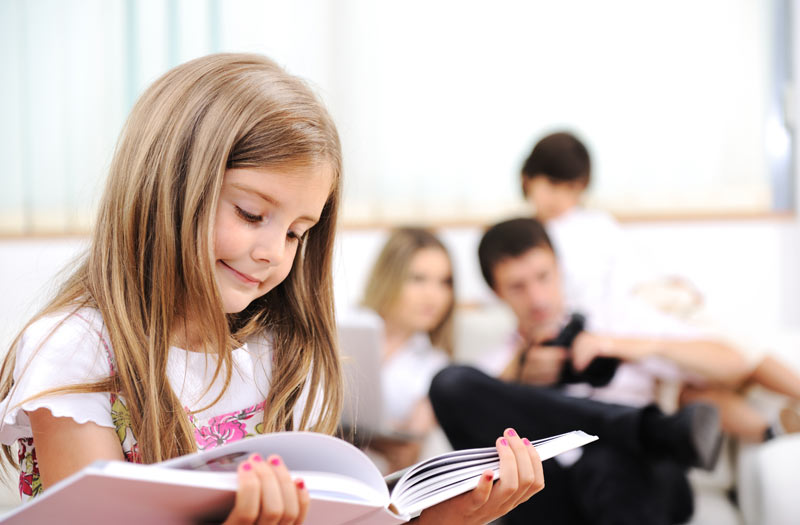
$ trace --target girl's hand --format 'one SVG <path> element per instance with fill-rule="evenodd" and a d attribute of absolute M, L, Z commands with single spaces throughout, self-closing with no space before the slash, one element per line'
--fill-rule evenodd
<path fill-rule="evenodd" d="M 239 487 L 236 496 L 234 507 L 223 525 L 299 525 L 304 521 L 308 509 L 310 498 L 302 480 L 292 480 L 288 470 L 279 457 L 275 455 L 268 457 L 266 462 L 258 454 L 254 454 L 246 461 L 240 464 L 238 470 Z"/>
<path fill-rule="evenodd" d="M 503 437 L 498 439 L 496 444 L 500 459 L 500 479 L 494 484 L 491 469 L 484 472 L 477 487 L 473 490 L 423 511 L 418 521 L 419 525 L 447 525 L 451 524 L 462 525 L 483 525 L 505 514 L 544 488 L 544 478 L 541 460 L 534 446 L 526 439 L 521 439 L 513 429 L 507 429 Z"/>

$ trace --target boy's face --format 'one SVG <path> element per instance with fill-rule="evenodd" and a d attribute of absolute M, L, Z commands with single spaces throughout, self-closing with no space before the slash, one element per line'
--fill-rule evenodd
<path fill-rule="evenodd" d="M 523 336 L 535 341 L 540 341 L 554 337 L 557 333 L 565 312 L 561 281 L 555 254 L 550 248 L 541 247 L 531 249 L 517 257 L 509 257 L 497 263 L 493 271 L 495 293 L 511 308 L 517 318 L 519 329 Z"/>
<path fill-rule="evenodd" d="M 301 239 L 318 221 L 330 193 L 333 176 L 328 165 L 312 168 L 291 170 L 276 168 L 239 168 L 226 170 L 219 198 L 214 228 L 214 261 L 216 282 L 222 299 L 225 313 L 240 312 L 254 300 L 264 295 L 284 280 L 291 270 Z"/>
<path fill-rule="evenodd" d="M 538 175 L 525 180 L 525 187 L 527 199 L 535 211 L 536 217 L 542 222 L 546 222 L 562 215 L 580 203 L 581 196 L 586 187 L 586 183 L 578 181 L 554 183 L 544 175 Z"/>

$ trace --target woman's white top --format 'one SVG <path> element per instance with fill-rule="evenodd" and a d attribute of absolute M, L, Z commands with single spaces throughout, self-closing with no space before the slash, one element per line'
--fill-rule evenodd
<path fill-rule="evenodd" d="M 51 395 L 34 399 L 29 398 L 52 388 L 89 383 L 108 378 L 111 374 L 109 355 L 113 354 L 101 315 L 96 309 L 84 308 L 73 314 L 62 313 L 50 315 L 36 321 L 25 331 L 18 346 L 14 375 L 15 384 L 9 396 L 0 403 L 0 442 L 9 445 L 21 438 L 33 437 L 27 412 L 42 408 L 48 408 L 54 416 L 71 418 L 79 423 L 92 422 L 100 426 L 114 428 L 111 415 L 110 393 L 83 393 Z M 243 346 L 232 351 L 233 368 L 230 383 L 219 401 L 211 407 L 207 406 L 217 397 L 224 385 L 224 372 L 212 383 L 216 362 L 215 356 L 172 347 L 168 356 L 167 374 L 171 385 L 184 407 L 192 411 L 207 407 L 194 415 L 200 421 L 217 414 L 231 412 L 264 401 L 269 391 L 272 347 L 266 337 L 246 341 Z M 302 399 L 298 406 L 302 410 Z"/>
<path fill-rule="evenodd" d="M 415 406 L 422 400 L 427 397 L 431 382 L 434 376 L 448 364 L 449 358 L 445 352 L 434 347 L 426 333 L 421 332 L 415 334 L 402 346 L 385 359 L 381 371 L 381 382 L 385 419 L 391 426 L 396 427 L 409 419 Z"/>

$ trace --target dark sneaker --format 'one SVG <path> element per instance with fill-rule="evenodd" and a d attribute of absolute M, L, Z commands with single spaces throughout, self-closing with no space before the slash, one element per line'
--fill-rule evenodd
<path fill-rule="evenodd" d="M 679 434 L 684 434 L 690 443 L 692 451 L 688 458 L 688 465 L 706 470 L 713 470 L 718 460 L 722 444 L 722 433 L 719 413 L 713 405 L 702 403 L 693 403 L 686 406 L 671 417 Z"/>

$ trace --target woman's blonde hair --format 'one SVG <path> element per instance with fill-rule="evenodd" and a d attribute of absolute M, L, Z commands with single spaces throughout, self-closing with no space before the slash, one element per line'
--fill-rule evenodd
<path fill-rule="evenodd" d="M 341 150 L 336 127 L 325 108 L 306 84 L 263 56 L 248 54 L 216 54 L 192 60 L 167 72 L 144 93 L 133 108 L 117 144 L 89 251 L 55 296 L 30 322 L 52 313 L 91 307 L 100 311 L 115 355 L 116 374 L 103 382 L 59 389 L 55 392 L 116 392 L 124 398 L 130 412 L 132 428 L 145 463 L 156 462 L 197 450 L 192 429 L 184 408 L 166 378 L 167 360 L 174 329 L 184 319 L 201 319 L 204 352 L 220 355 L 214 377 L 224 373 L 226 388 L 232 375 L 231 350 L 253 335 L 269 335 L 273 350 L 272 371 L 264 417 L 265 432 L 300 428 L 332 433 L 338 423 L 341 401 L 341 375 L 336 346 L 331 268 L 332 251 L 340 194 Z M 282 283 L 238 314 L 224 314 L 213 271 L 213 227 L 223 176 L 227 168 L 298 168 L 329 166 L 333 174 L 333 186 L 318 223 L 299 247 L 292 270 Z M 18 335 L 0 371 L 0 396 L 8 396 L 12 388 Z M 309 393 L 299 421 L 294 421 L 294 409 L 304 389 Z M 14 463 L 7 446 L 6 459 Z"/>
<path fill-rule="evenodd" d="M 452 270 L 452 258 L 443 243 L 431 232 L 423 228 L 411 227 L 402 227 L 393 231 L 376 260 L 367 283 L 362 304 L 385 318 L 387 313 L 395 306 L 407 281 L 412 259 L 420 250 L 428 248 L 440 249 L 447 257 Z M 455 301 L 453 299 L 439 324 L 428 333 L 434 346 L 443 350 L 452 357 L 453 353 L 453 317 Z M 451 289 L 453 289 L 453 283 L 451 278 Z"/>

